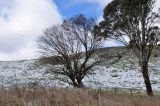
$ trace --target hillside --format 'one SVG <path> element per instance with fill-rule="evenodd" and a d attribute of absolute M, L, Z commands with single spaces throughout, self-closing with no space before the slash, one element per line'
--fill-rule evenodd
<path fill-rule="evenodd" d="M 135 57 L 132 53 L 132 52 L 123 47 L 116 47 L 112 48 L 102 49 L 97 50 L 97 52 L 96 56 L 104 60 L 102 64 L 96 67 L 95 68 L 95 74 L 88 76 L 84 79 L 84 83 L 89 87 L 96 88 L 102 87 L 100 88 L 112 88 L 116 87 L 123 88 L 132 88 L 145 89 L 145 85 L 144 85 L 142 76 L 139 70 L 138 63 L 137 59 Z M 0 84 L 6 86 L 8 86 L 16 84 L 21 84 L 26 85 L 31 84 L 29 85 L 36 84 L 43 84 L 55 86 L 69 86 L 69 85 L 58 81 L 54 79 L 52 75 L 48 75 L 44 74 L 45 68 L 38 68 L 34 65 L 36 60 L 24 60 L 22 61 L 1 61 L 0 64 Z M 154 90 L 160 90 L 160 50 L 158 47 L 155 49 L 149 64 L 150 76 L 153 89 Z"/>

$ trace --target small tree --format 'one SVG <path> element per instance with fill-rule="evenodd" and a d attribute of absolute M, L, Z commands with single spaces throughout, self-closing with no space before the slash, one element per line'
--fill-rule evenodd
<path fill-rule="evenodd" d="M 93 35 L 92 29 L 94 24 L 95 24 L 94 20 L 91 18 L 87 18 L 83 15 L 78 15 L 68 20 L 64 20 L 64 22 L 60 25 L 55 25 L 51 28 L 45 30 L 44 35 L 46 36 L 42 36 L 40 39 L 39 45 L 41 50 L 42 56 L 43 58 L 40 59 L 40 62 L 44 64 L 45 63 L 50 64 L 50 66 L 47 71 L 51 74 L 55 75 L 56 79 L 58 79 L 64 82 L 66 82 L 74 86 L 79 88 L 84 87 L 84 85 L 82 81 L 83 80 L 85 76 L 90 75 L 93 71 L 93 67 L 99 63 L 101 62 L 93 57 L 96 51 L 95 50 L 98 46 L 100 43 Z M 57 61 L 57 63 L 54 62 Z"/>
<path fill-rule="evenodd" d="M 154 12 L 153 11 L 155 0 L 114 0 L 106 6 L 104 10 L 104 19 L 99 25 L 95 26 L 95 32 L 98 32 L 100 36 L 101 36 L 113 39 L 121 42 L 125 45 L 129 46 L 133 51 L 136 57 L 138 58 L 140 67 L 141 67 L 141 71 L 143 75 L 145 85 L 146 85 L 147 94 L 150 96 L 154 95 L 153 94 L 149 76 L 148 65 L 148 63 L 154 47 L 158 42 L 159 28 L 158 23 L 159 25 L 159 14 L 158 14 Z"/>

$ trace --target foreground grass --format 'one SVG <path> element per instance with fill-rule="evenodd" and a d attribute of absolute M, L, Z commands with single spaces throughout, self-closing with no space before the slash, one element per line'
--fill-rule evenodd
<path fill-rule="evenodd" d="M 32 89 L 22 88 L 20 89 L 15 87 L 13 88 L 12 88 L 0 90 L 0 106 L 160 106 L 160 97 L 158 96 L 153 97 L 153 98 L 145 96 L 140 96 L 122 95 L 123 94 L 117 95 L 119 94 L 116 95 L 112 93 L 104 92 L 98 92 L 94 90 L 76 89 L 65 89 L 51 88 L 53 89 L 45 88 L 36 88 Z"/>

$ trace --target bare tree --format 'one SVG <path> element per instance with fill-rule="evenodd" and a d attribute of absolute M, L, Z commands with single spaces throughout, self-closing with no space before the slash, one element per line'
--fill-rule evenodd
<path fill-rule="evenodd" d="M 50 64 L 48 68 L 47 72 L 54 75 L 56 79 L 66 82 L 74 86 L 79 88 L 84 87 L 84 85 L 82 81 L 86 76 L 91 74 L 94 70 L 93 69 L 94 66 L 100 63 L 100 61 L 94 57 L 95 55 L 96 50 L 100 43 L 93 35 L 92 28 L 95 22 L 92 18 L 87 18 L 83 15 L 78 15 L 68 20 L 64 20 L 64 22 L 60 25 L 55 25 L 51 28 L 49 28 L 44 31 L 44 35 L 40 39 L 39 46 L 41 50 L 42 56 L 40 60 L 41 63 Z M 57 63 L 54 62 L 57 61 Z"/>
<path fill-rule="evenodd" d="M 160 34 L 160 30 L 159 26 L 160 18 L 159 14 L 153 11 L 155 0 L 113 0 L 112 2 L 108 4 L 104 10 L 104 19 L 99 25 L 95 27 L 95 31 L 100 33 L 99 34 L 99 35 L 116 40 L 117 41 L 121 42 L 125 45 L 129 46 L 133 51 L 136 57 L 138 58 L 140 67 L 141 67 L 141 71 L 144 79 L 144 82 L 146 86 L 147 94 L 150 96 L 154 95 L 153 94 L 149 76 L 148 67 L 148 63 L 154 47 L 158 42 L 159 41 L 158 37 Z"/>

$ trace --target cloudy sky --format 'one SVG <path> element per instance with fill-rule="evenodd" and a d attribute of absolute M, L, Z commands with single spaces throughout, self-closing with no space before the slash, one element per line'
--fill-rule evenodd
<path fill-rule="evenodd" d="M 106 4 L 112 0 L 0 0 L 0 61 L 16 60 L 27 59 L 37 58 L 38 57 L 37 46 L 36 42 L 37 38 L 43 34 L 43 30 L 46 28 L 50 27 L 55 24 L 61 23 L 64 18 L 68 18 L 73 16 L 79 13 L 82 13 L 90 17 L 94 17 L 98 19 L 96 20 L 101 20 L 102 18 L 103 9 Z M 111 45 L 114 45 L 114 42 L 110 42 Z"/>
<path fill-rule="evenodd" d="M 42 35 L 44 29 L 49 27 L 55 24 L 61 23 L 64 18 L 68 18 L 79 13 L 83 13 L 87 15 L 88 16 L 97 17 L 97 19 L 101 19 L 102 12 L 104 7 L 108 2 L 107 0 L 0 0 L 0 61 L 16 60 L 27 59 L 37 58 L 38 57 L 36 41 L 38 37 Z"/>

